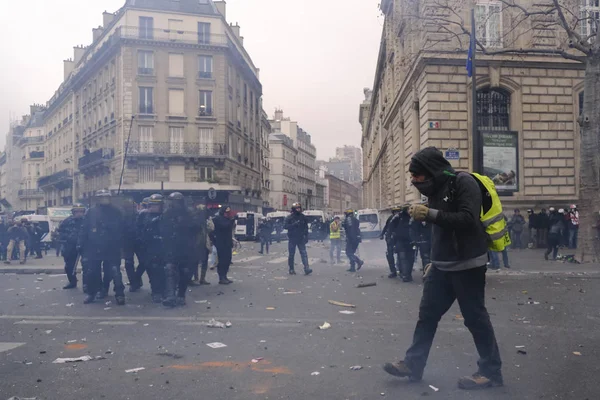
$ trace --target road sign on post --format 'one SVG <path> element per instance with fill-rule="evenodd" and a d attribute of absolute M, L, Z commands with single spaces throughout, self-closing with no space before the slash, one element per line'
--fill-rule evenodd
<path fill-rule="evenodd" d="M 215 189 L 211 187 L 208 191 L 208 198 L 211 200 L 215 200 L 217 196 L 217 193 Z"/>

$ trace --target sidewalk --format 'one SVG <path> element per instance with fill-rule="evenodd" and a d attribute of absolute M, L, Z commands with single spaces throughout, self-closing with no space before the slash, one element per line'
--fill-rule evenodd
<path fill-rule="evenodd" d="M 579 264 L 560 261 L 546 261 L 544 258 L 545 249 L 525 249 L 517 250 L 509 249 L 508 252 L 510 266 L 512 271 L 530 273 L 562 273 L 566 272 L 577 273 L 600 273 L 600 263 Z M 566 255 L 575 254 L 576 250 L 566 249 L 560 249 L 558 255 Z M 502 255 L 498 253 L 501 267 L 503 267 L 502 259 Z"/>
<path fill-rule="evenodd" d="M 64 273 L 64 265 L 62 257 L 56 257 L 54 250 L 53 250 L 46 255 L 44 255 L 42 259 L 28 258 L 25 264 L 21 265 L 18 260 L 13 260 L 10 265 L 3 264 L 5 263 L 0 261 L 0 274 L 14 273 L 19 274 L 60 274 Z"/>

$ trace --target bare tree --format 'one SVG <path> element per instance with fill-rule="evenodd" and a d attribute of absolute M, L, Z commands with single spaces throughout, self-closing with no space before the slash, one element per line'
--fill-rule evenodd
<path fill-rule="evenodd" d="M 477 24 L 485 24 L 491 18 L 502 18 L 502 30 L 497 37 L 483 37 L 477 33 L 476 45 L 478 53 L 488 56 L 501 55 L 511 55 L 517 60 L 519 56 L 532 55 L 553 55 L 585 65 L 583 111 L 578 120 L 580 127 L 580 156 L 579 163 L 580 185 L 579 195 L 580 227 L 577 259 L 581 262 L 600 262 L 600 245 L 594 228 L 600 207 L 600 41 L 597 36 L 600 20 L 600 8 L 586 7 L 592 5 L 592 0 L 543 0 L 539 2 L 531 0 L 496 0 L 496 7 L 483 16 L 479 16 Z M 417 0 L 405 0 L 406 10 L 404 18 L 413 22 L 413 28 L 429 34 L 419 48 L 423 51 L 435 50 L 445 53 L 466 53 L 471 32 L 468 16 L 470 8 L 475 4 L 461 0 L 429 0 L 420 7 L 414 5 Z"/>

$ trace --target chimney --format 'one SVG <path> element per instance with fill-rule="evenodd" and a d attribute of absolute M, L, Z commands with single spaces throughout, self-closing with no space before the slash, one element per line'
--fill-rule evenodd
<path fill-rule="evenodd" d="M 72 72 L 73 72 L 75 64 L 73 60 L 69 59 L 63 61 L 64 65 L 64 81 L 66 81 Z"/>
<path fill-rule="evenodd" d="M 105 11 L 104 13 L 103 11 L 103 27 L 106 28 L 107 28 L 114 19 L 115 18 L 115 14 Z"/>
<path fill-rule="evenodd" d="M 75 64 L 78 64 L 82 58 L 85 53 L 86 49 L 86 47 L 82 46 L 76 46 L 72 49 L 74 49 L 74 56 L 73 60 Z"/>
<path fill-rule="evenodd" d="M 222 0 L 220 1 L 214 1 L 214 5 L 215 5 L 219 13 L 226 19 L 226 1 Z"/>
<path fill-rule="evenodd" d="M 230 27 L 235 35 L 239 40 L 240 36 L 240 27 L 236 21 L 236 25 L 230 24 Z"/>
<path fill-rule="evenodd" d="M 32 104 L 34 105 L 30 105 L 30 115 L 32 115 L 32 116 L 37 112 L 39 112 L 43 110 L 44 108 L 44 106 L 39 104 Z"/>
<path fill-rule="evenodd" d="M 274 119 L 277 121 L 282 121 L 283 119 L 283 110 L 281 109 L 277 109 L 275 110 Z"/>
<path fill-rule="evenodd" d="M 98 28 L 94 28 L 92 29 L 93 37 L 93 42 L 96 42 L 102 34 L 104 30 L 104 28 L 100 26 Z"/>

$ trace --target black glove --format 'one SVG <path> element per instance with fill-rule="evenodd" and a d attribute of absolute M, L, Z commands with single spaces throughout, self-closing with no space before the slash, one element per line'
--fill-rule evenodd
<path fill-rule="evenodd" d="M 382 240 L 384 239 L 384 235 L 380 235 L 379 239 Z"/>

